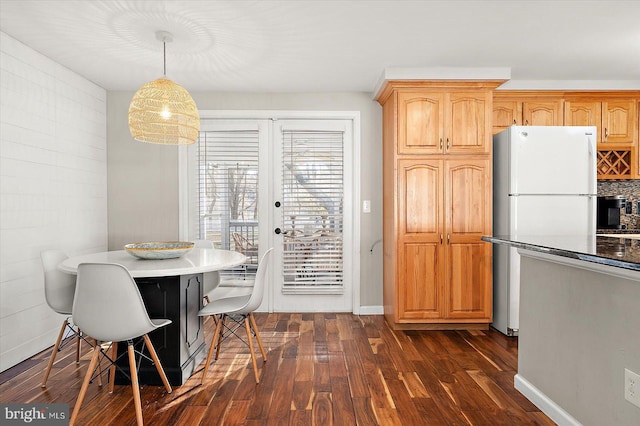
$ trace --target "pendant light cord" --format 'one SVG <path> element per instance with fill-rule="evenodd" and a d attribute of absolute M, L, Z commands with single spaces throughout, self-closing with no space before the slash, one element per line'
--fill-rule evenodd
<path fill-rule="evenodd" d="M 167 41 L 163 40 L 163 72 L 165 79 L 166 77 L 166 42 Z"/>

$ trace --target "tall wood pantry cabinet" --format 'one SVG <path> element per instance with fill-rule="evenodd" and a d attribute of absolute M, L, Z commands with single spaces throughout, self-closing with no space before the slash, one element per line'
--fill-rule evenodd
<path fill-rule="evenodd" d="M 383 107 L 383 182 L 384 314 L 390 325 L 397 329 L 431 329 L 486 328 L 492 319 L 492 245 L 481 241 L 481 236 L 492 234 L 492 169 L 491 165 L 492 129 L 492 91 L 503 81 L 436 81 L 389 81 L 381 92 L 378 101 Z"/>

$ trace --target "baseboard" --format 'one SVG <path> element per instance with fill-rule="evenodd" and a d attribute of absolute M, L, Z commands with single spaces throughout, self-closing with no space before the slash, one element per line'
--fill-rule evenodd
<path fill-rule="evenodd" d="M 516 374 L 514 378 L 514 387 L 519 391 L 551 419 L 560 426 L 581 426 L 583 425 L 579 422 L 552 400 L 537 388 L 520 375 Z"/>
<path fill-rule="evenodd" d="M 360 306 L 359 315 L 380 315 L 384 314 L 384 310 L 382 305 L 378 305 L 380 306 Z"/>

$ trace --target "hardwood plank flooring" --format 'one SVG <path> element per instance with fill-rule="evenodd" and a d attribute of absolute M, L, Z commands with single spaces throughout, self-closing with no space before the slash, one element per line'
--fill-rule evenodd
<path fill-rule="evenodd" d="M 218 360 L 213 363 L 204 384 L 200 386 L 203 364 L 186 383 L 168 395 L 163 387 L 141 386 L 144 422 L 148 425 L 204 426 L 209 425 L 447 425 L 555 425 L 513 387 L 513 380 L 517 366 L 517 340 L 493 331 L 395 331 L 389 328 L 382 316 L 358 316 L 350 314 L 273 314 L 257 313 L 256 317 L 267 352 L 267 362 L 263 363 L 257 350 L 260 384 L 255 384 L 248 348 L 235 338 L 225 341 Z M 72 411 L 90 358 L 89 345 L 84 345 L 80 364 L 75 364 L 74 348 L 72 344 L 58 354 L 46 390 L 39 387 L 50 352 L 47 350 L 0 374 L 0 402 L 68 403 Z M 109 394 L 106 373 L 100 388 L 95 380 L 90 386 L 77 423 L 88 425 L 135 425 L 135 416 L 130 386 L 117 386 L 113 394 Z M 214 322 L 206 321 L 206 341 L 211 342 Z"/>

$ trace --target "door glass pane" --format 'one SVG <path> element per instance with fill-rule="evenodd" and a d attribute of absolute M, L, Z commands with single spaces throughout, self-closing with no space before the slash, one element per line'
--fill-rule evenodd
<path fill-rule="evenodd" d="M 211 131 L 201 131 L 198 146 L 199 200 L 199 238 L 213 241 L 216 248 L 235 250 L 247 255 L 248 263 L 231 271 L 224 271 L 220 278 L 253 278 L 258 261 L 258 130 Z"/>
<path fill-rule="evenodd" d="M 288 131 L 283 131 L 282 171 L 283 219 L 284 231 L 282 260 L 284 277 L 283 292 L 303 292 L 310 289 L 332 292 L 341 292 L 343 287 L 343 132 L 331 131 Z"/>

